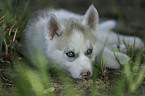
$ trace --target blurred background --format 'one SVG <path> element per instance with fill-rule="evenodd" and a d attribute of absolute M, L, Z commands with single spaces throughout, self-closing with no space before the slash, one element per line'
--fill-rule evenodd
<path fill-rule="evenodd" d="M 115 27 L 116 32 L 118 32 L 122 34 L 131 35 L 136 35 L 140 37 L 145 40 L 145 0 L 30 0 L 28 8 L 27 13 L 30 14 L 34 12 L 42 9 L 51 8 L 57 9 L 61 8 L 69 10 L 76 13 L 83 14 L 84 14 L 90 5 L 93 4 L 97 9 L 101 18 L 109 19 L 113 19 L 117 20 L 118 24 L 116 28 Z M 17 10 L 22 10 L 25 8 L 25 4 L 29 1 L 27 0 L 12 0 L 13 4 L 19 9 Z"/>

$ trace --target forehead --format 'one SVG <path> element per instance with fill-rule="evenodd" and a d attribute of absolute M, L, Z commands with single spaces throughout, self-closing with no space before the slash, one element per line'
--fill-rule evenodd
<path fill-rule="evenodd" d="M 77 22 L 72 22 L 68 24 L 67 24 L 64 31 L 63 31 L 61 36 L 59 37 L 58 44 L 56 45 L 60 45 L 57 47 L 61 49 L 64 48 L 69 48 L 78 49 L 79 47 L 79 50 L 83 50 L 85 48 L 90 46 L 91 45 L 95 44 L 96 37 L 91 33 L 94 33 L 90 31 L 92 30 L 90 30 L 85 26 Z"/>
<path fill-rule="evenodd" d="M 70 42 L 68 43 L 68 47 L 75 49 L 77 49 L 79 52 L 79 50 L 83 50 L 87 48 L 86 47 L 88 48 L 90 45 L 90 41 L 86 38 L 85 38 L 83 33 L 78 31 L 81 31 L 79 30 L 72 30 L 74 31 L 71 36 L 70 38 Z"/>

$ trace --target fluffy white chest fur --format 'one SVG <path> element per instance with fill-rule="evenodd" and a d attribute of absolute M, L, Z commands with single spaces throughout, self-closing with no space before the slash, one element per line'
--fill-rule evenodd
<path fill-rule="evenodd" d="M 135 48 L 138 49 L 142 47 L 143 46 L 143 42 L 137 37 L 118 35 L 110 30 L 115 27 L 116 23 L 116 22 L 111 20 L 99 24 L 99 18 L 98 13 L 96 9 L 92 4 L 87 11 L 85 15 L 79 15 L 68 11 L 62 10 L 47 10 L 40 12 L 38 18 L 34 19 L 34 21 L 30 21 L 28 25 L 27 26 L 25 35 L 27 51 L 28 51 L 30 57 L 34 57 L 34 49 L 41 52 L 43 54 L 56 66 L 58 66 L 66 70 L 70 73 L 73 78 L 77 78 L 90 77 L 92 76 L 92 62 L 98 62 L 94 60 L 98 57 L 103 48 L 104 49 L 102 55 L 103 63 L 106 67 L 117 69 L 121 67 L 120 66 L 114 55 L 115 54 L 118 58 L 121 64 L 128 62 L 130 58 L 125 54 L 123 53 L 118 52 L 114 52 L 110 49 L 115 48 L 117 48 L 118 45 L 120 45 L 122 51 L 123 51 L 127 50 L 124 44 L 124 40 L 130 47 L 134 46 L 134 39 L 135 41 Z M 105 43 L 106 43 L 105 49 L 103 47 Z"/>

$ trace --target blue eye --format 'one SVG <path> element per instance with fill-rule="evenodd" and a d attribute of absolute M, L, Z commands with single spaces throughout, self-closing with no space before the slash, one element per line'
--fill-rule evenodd
<path fill-rule="evenodd" d="M 86 53 L 88 55 L 90 55 L 92 53 L 92 49 L 88 49 Z"/>
<path fill-rule="evenodd" d="M 65 54 L 69 57 L 75 57 L 75 56 L 74 52 L 69 52 Z"/>

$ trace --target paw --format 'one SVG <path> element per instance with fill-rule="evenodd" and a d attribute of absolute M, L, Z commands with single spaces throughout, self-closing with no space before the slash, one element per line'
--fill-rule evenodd
<path fill-rule="evenodd" d="M 139 49 L 143 47 L 144 43 L 143 42 L 140 38 L 136 37 L 135 40 L 135 49 Z"/>
<path fill-rule="evenodd" d="M 120 60 L 118 62 L 121 64 L 125 64 L 129 62 L 130 58 L 130 57 L 125 54 L 117 52 L 115 52 L 116 58 L 116 59 Z"/>
<path fill-rule="evenodd" d="M 130 57 L 125 54 L 119 52 L 115 52 L 115 55 L 114 52 L 107 48 L 106 47 L 102 55 L 103 62 L 103 66 L 104 65 L 109 68 L 114 69 L 119 69 L 121 67 L 120 64 L 126 64 L 128 61 L 129 63 Z"/>

